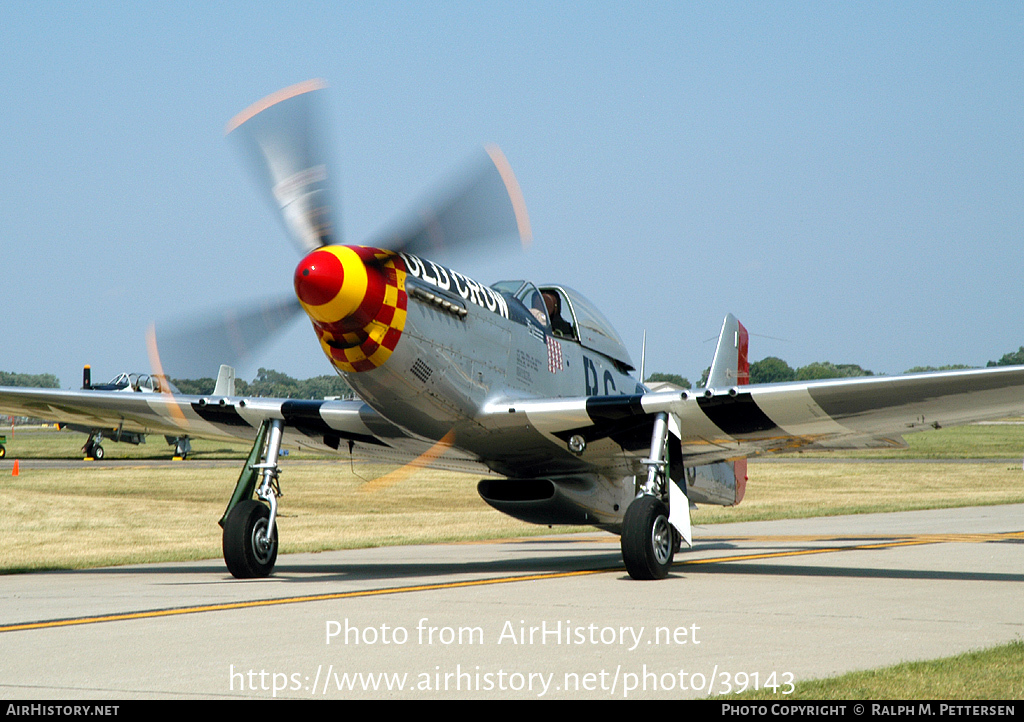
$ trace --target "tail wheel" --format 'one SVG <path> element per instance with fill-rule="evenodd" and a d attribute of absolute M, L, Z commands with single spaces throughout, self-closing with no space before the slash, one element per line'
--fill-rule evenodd
<path fill-rule="evenodd" d="M 223 532 L 223 554 L 228 569 L 233 576 L 240 579 L 264 577 L 270 575 L 276 562 L 278 547 L 278 537 L 276 524 L 271 535 L 267 536 L 270 512 L 265 505 L 253 499 L 249 499 L 236 505 L 225 520 Z"/>
<path fill-rule="evenodd" d="M 664 503 L 655 497 L 646 494 L 635 499 L 627 509 L 623 521 L 621 537 L 621 548 L 627 571 L 632 578 L 640 580 L 662 579 L 668 575 L 676 548 L 675 534 L 668 520 L 668 510 Z"/>

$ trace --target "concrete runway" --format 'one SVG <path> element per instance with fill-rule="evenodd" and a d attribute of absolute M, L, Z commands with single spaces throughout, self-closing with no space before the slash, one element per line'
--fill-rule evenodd
<path fill-rule="evenodd" d="M 224 698 L 255 697 L 303 698 L 691 698 L 726 692 L 743 684 L 776 685 L 781 701 L 791 681 L 958 653 L 1010 641 L 1024 634 L 1024 505 L 719 525 L 695 529 L 696 549 L 681 553 L 668 581 L 630 581 L 622 569 L 617 537 L 597 533 L 504 542 L 403 547 L 283 556 L 269 580 L 233 581 L 220 560 L 6 576 L 0 584 L 0 694 L 5 698 L 40 699 Z"/>

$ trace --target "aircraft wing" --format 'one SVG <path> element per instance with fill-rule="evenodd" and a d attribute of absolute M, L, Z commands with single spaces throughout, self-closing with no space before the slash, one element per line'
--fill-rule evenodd
<path fill-rule="evenodd" d="M 91 390 L 83 391 L 13 387 L 0 387 L 0 414 L 32 417 L 46 420 L 105 429 L 122 428 L 127 431 L 175 435 L 181 435 L 198 421 L 193 414 L 185 413 L 191 397 Z M 232 438 L 232 434 L 217 434 L 217 438 Z M 168 404 L 169 399 L 180 400 L 175 404 Z"/>
<path fill-rule="evenodd" d="M 567 443 L 572 436 L 581 435 L 588 445 L 609 437 L 630 454 L 647 457 L 654 414 L 668 411 L 670 431 L 677 438 L 687 467 L 760 454 L 809 448 L 826 449 L 902 446 L 905 433 L 1024 413 L 1024 365 L 960 371 L 911 374 L 895 377 L 861 377 L 803 382 L 736 386 L 726 389 L 650 393 L 638 395 L 517 401 L 493 405 L 493 413 L 525 413 L 531 425 L 543 433 Z"/>
<path fill-rule="evenodd" d="M 434 442 L 413 437 L 381 416 L 360 400 L 304 400 L 269 398 L 232 397 L 110 391 L 0 387 L 0 414 L 25 416 L 105 430 L 220 440 L 253 441 L 260 426 L 266 419 L 282 419 L 285 423 L 285 445 L 335 452 L 356 458 L 402 464 L 412 462 L 432 448 Z M 446 448 L 430 455 L 431 466 L 456 470 L 487 471 L 474 457 L 458 453 L 457 449 Z"/>

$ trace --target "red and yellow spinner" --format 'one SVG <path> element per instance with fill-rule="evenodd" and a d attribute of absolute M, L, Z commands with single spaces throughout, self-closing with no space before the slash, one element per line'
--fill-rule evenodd
<path fill-rule="evenodd" d="M 407 297 L 405 289 L 406 268 L 403 260 L 392 252 L 375 248 L 352 246 L 325 246 L 307 255 L 295 270 L 295 287 L 300 303 L 311 319 L 325 354 L 339 370 L 349 373 L 372 370 L 383 364 L 393 352 L 403 331 L 407 313 Z"/>

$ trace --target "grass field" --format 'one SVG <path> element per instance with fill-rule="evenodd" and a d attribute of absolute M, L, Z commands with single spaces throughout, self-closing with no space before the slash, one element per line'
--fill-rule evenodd
<path fill-rule="evenodd" d="M 851 673 L 833 678 L 797 682 L 791 694 L 785 695 L 766 689 L 730 696 L 736 699 L 786 701 L 801 700 L 1024 700 L 1024 640 L 1018 640 L 1008 644 L 936 660 L 904 663 L 879 669 Z M 933 714 L 939 715 L 938 705 L 933 705 Z"/>
<path fill-rule="evenodd" d="M 242 461 L 238 469 L 222 466 L 207 468 L 185 462 L 171 468 L 32 469 L 27 461 L 18 477 L 5 476 L 0 494 L 5 512 L 0 517 L 0 532 L 8 542 L 0 550 L 0 572 L 100 566 L 161 561 L 218 558 L 221 554 L 221 530 L 217 523 L 232 493 Z M 475 493 L 478 477 L 426 470 L 406 482 L 372 493 L 363 491 L 366 481 L 353 473 L 347 461 L 293 461 L 284 465 L 280 481 L 284 492 L 279 515 L 283 553 L 359 547 L 505 537 L 549 533 L 550 529 L 521 523 L 489 508 Z M 369 478 L 376 474 L 371 466 L 356 469 Z"/>
<path fill-rule="evenodd" d="M 865 450 L 805 452 L 789 456 L 840 458 L 892 459 L 916 458 L 920 459 L 1001 458 L 1021 459 L 1024 455 L 1024 421 L 1017 419 L 1006 420 L 982 424 L 953 427 L 906 434 L 905 439 L 909 448 Z"/>

